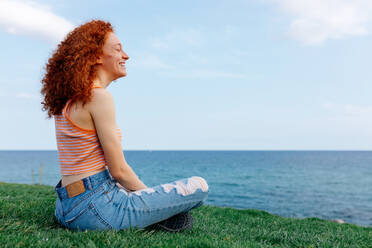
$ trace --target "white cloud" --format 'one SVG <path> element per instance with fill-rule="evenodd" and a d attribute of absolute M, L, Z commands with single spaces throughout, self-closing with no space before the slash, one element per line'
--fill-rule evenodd
<path fill-rule="evenodd" d="M 368 34 L 369 25 L 372 18 L 372 0 L 267 0 L 270 2 L 274 2 L 287 12 L 294 16 L 289 28 L 289 35 L 307 45 L 319 45 L 330 39 L 339 39 L 352 36 L 359 36 Z"/>
<path fill-rule="evenodd" d="M 29 1 L 7 0 L 0 0 L 0 26 L 8 32 L 8 33 L 25 35 L 45 39 L 54 42 L 58 42 L 63 39 L 66 34 L 74 28 L 73 24 L 67 20 L 54 14 L 49 7 L 41 4 Z"/>

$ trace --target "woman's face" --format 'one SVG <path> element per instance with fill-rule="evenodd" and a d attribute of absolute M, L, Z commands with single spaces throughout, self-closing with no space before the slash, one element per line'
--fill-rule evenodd
<path fill-rule="evenodd" d="M 118 78 L 126 76 L 127 74 L 125 66 L 125 62 L 130 58 L 124 51 L 121 43 L 117 36 L 113 32 L 109 32 L 106 39 L 105 43 L 103 47 L 103 54 L 98 61 L 100 67 L 107 75 L 112 81 Z"/>

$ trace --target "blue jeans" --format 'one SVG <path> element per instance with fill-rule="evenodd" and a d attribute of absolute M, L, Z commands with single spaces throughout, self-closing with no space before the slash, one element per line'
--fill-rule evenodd
<path fill-rule="evenodd" d="M 55 187 L 57 195 L 55 214 L 60 224 L 71 230 L 100 230 L 111 229 L 118 230 L 133 227 L 143 228 L 171 217 L 179 213 L 188 211 L 202 205 L 207 196 L 209 191 L 207 183 L 202 177 L 191 177 L 182 179 L 169 183 L 137 191 L 129 192 L 117 185 L 107 168 L 106 170 L 82 179 L 85 188 L 85 192 L 70 198 L 65 187 L 61 187 L 61 179 Z"/>

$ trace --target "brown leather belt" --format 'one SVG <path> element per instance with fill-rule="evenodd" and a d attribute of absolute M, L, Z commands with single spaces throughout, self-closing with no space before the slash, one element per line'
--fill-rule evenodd
<path fill-rule="evenodd" d="M 86 190 L 83 180 L 81 178 L 81 180 L 74 182 L 65 186 L 67 192 L 69 197 L 71 198 L 81 194 L 82 192 L 83 194 Z"/>

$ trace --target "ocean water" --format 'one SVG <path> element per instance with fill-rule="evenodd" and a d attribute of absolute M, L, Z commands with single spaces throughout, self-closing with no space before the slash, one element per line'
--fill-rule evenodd
<path fill-rule="evenodd" d="M 366 226 L 372 226 L 372 152 L 366 151 L 124 151 L 125 158 L 142 181 L 149 187 L 191 176 L 201 176 L 206 179 L 211 190 L 205 204 L 243 209 L 247 208 L 264 210 L 277 215 L 300 218 L 311 217 L 317 217 L 328 220 L 338 218 L 350 223 Z M 54 186 L 59 182 L 60 176 L 57 151 L 0 151 L 0 181 L 26 184 L 39 183 Z M 42 176 L 39 170 L 42 166 Z"/>

